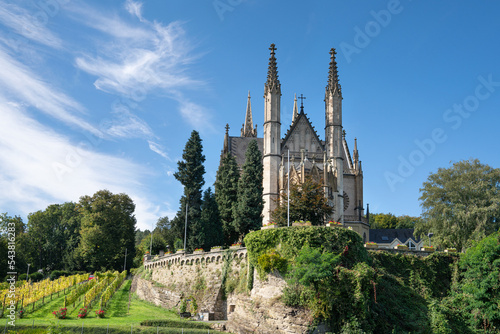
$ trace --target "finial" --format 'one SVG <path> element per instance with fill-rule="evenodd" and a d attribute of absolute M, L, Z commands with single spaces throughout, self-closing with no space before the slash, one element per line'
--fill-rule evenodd
<path fill-rule="evenodd" d="M 307 98 L 302 95 L 304 94 L 301 94 L 299 98 L 300 100 L 301 98 L 301 113 L 305 112 L 302 110 L 304 109 L 303 100 Z"/>
<path fill-rule="evenodd" d="M 294 123 L 298 115 L 297 101 L 297 97 L 295 93 L 294 96 L 294 105 L 293 109 L 292 124 Z"/>
<path fill-rule="evenodd" d="M 336 51 L 333 47 L 330 51 L 331 59 L 329 69 L 328 83 L 326 88 L 327 92 L 329 92 L 332 94 L 339 93 L 337 94 L 341 95 L 341 87 L 339 83 L 337 64 L 335 54 L 336 56 Z"/>
<path fill-rule="evenodd" d="M 225 127 L 226 132 L 226 136 L 228 134 L 229 126 L 228 122 Z"/>
<path fill-rule="evenodd" d="M 346 135 L 346 131 L 344 130 L 343 129 L 342 134 L 342 135 L 345 140 Z"/>
<path fill-rule="evenodd" d="M 269 49 L 270 51 L 271 49 L 271 55 L 269 59 L 269 64 L 268 69 L 267 80 L 265 86 L 265 94 L 269 91 L 276 93 L 281 95 L 281 91 L 280 84 L 278 77 L 277 64 L 275 56 L 275 52 L 276 48 L 274 42 Z"/>

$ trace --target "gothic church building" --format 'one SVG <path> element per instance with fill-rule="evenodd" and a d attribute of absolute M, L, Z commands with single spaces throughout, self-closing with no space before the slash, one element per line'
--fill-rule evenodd
<path fill-rule="evenodd" d="M 257 128 L 253 126 L 251 102 L 249 92 L 244 125 L 239 136 L 229 136 L 227 125 L 222 154 L 231 153 L 241 168 L 244 162 L 246 150 L 250 141 L 256 140 L 263 156 L 263 197 L 264 201 L 263 224 L 271 221 L 271 214 L 275 207 L 275 201 L 282 192 L 286 192 L 289 176 L 291 183 L 301 183 L 307 175 L 323 183 L 326 198 L 334 210 L 329 220 L 337 221 L 359 233 L 365 242 L 369 240 L 369 226 L 363 214 L 363 173 L 355 139 L 352 154 L 349 149 L 342 124 L 342 93 L 339 80 L 334 48 L 330 52 L 331 58 L 325 94 L 325 130 L 324 139 L 320 138 L 304 111 L 303 103 L 299 109 L 295 97 L 292 122 L 283 139 L 281 136 L 281 86 L 278 76 L 275 44 L 271 44 L 267 78 L 264 90 L 264 113 L 263 138 L 257 138 Z M 288 160 L 290 167 L 288 171 Z"/>

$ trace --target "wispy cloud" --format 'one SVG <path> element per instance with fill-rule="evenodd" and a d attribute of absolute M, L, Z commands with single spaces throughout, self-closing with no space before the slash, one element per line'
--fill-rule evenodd
<path fill-rule="evenodd" d="M 163 147 L 159 144 L 152 141 L 148 141 L 149 146 L 150 150 L 151 150 L 156 153 L 168 160 L 171 161 L 172 161 L 168 155 L 169 154 L 165 153 Z"/>
<path fill-rule="evenodd" d="M 38 12 L 30 13 L 29 11 L 14 4 L 5 2 L 0 0 L 0 22 L 4 25 L 10 28 L 14 32 L 27 38 L 34 42 L 58 49 L 62 48 L 62 43 L 61 39 L 45 27 L 45 22 L 41 21 L 41 15 L 35 15 L 38 14 L 45 14 L 38 8 Z M 52 8 L 52 10 L 60 8 L 56 1 L 57 6 Z"/>
<path fill-rule="evenodd" d="M 125 4 L 125 7 L 128 12 L 132 15 L 136 16 L 140 20 L 142 21 L 143 20 L 142 15 L 142 5 L 144 5 L 140 2 L 135 1 L 131 0 L 127 0 Z"/>
<path fill-rule="evenodd" d="M 131 138 L 149 138 L 153 136 L 153 131 L 146 122 L 131 112 L 127 106 L 118 104 L 113 107 L 113 113 L 115 117 L 108 124 L 104 123 L 102 126 L 105 132 L 112 137 Z"/>
<path fill-rule="evenodd" d="M 19 210 L 16 214 L 26 215 L 34 210 L 43 209 L 49 204 L 70 201 L 77 201 L 81 195 L 90 195 L 101 189 L 107 189 L 116 193 L 126 192 L 135 202 L 137 207 L 136 214 L 138 220 L 144 224 L 156 219 L 159 208 L 148 200 L 141 191 L 143 179 L 148 175 L 148 171 L 142 166 L 124 159 L 101 153 L 97 153 L 93 147 L 70 143 L 68 139 L 30 118 L 18 104 L 9 102 L 0 96 L 0 124 L 2 124 L 2 134 L 0 141 L 0 202 L 5 206 Z"/>
<path fill-rule="evenodd" d="M 4 93 L 8 92 L 21 101 L 65 123 L 82 129 L 88 131 L 97 136 L 102 136 L 102 132 L 75 114 L 80 114 L 85 110 L 82 106 L 72 98 L 66 95 L 42 80 L 32 71 L 27 67 L 16 60 L 0 46 L 0 87 Z"/>
<path fill-rule="evenodd" d="M 98 42 L 97 53 L 84 52 L 74 60 L 78 68 L 97 77 L 94 84 L 97 89 L 107 92 L 130 98 L 137 101 L 152 93 L 171 98 L 180 103 L 179 112 L 186 121 L 195 128 L 200 129 L 201 116 L 204 116 L 203 128 L 211 128 L 210 122 L 207 117 L 208 109 L 201 112 L 203 108 L 194 102 L 183 98 L 182 90 L 205 87 L 205 83 L 192 77 L 188 72 L 189 66 L 197 57 L 193 53 L 193 49 L 180 22 L 173 22 L 166 24 L 154 21 L 149 21 L 142 16 L 142 3 L 136 1 L 126 0 L 125 9 L 140 20 L 132 23 L 115 15 L 98 11 L 88 7 L 81 7 L 72 9 L 79 14 L 74 19 L 88 26 L 103 33 Z"/>

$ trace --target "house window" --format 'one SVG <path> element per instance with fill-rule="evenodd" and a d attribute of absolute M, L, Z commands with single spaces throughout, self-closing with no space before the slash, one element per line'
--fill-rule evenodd
<path fill-rule="evenodd" d="M 408 240 L 407 245 L 410 250 L 414 250 L 416 249 L 416 245 L 415 244 L 412 240 Z"/>

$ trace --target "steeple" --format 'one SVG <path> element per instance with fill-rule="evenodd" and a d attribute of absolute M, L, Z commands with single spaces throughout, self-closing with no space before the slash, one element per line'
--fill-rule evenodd
<path fill-rule="evenodd" d="M 226 129 L 224 138 L 223 155 L 229 153 L 229 135 L 228 137 L 229 124 L 226 124 L 225 130 Z"/>
<path fill-rule="evenodd" d="M 358 163 L 359 159 L 359 155 L 357 147 L 357 138 L 355 138 L 353 154 L 354 158 L 353 165 L 354 163 L 355 168 L 357 168 Z"/>
<path fill-rule="evenodd" d="M 276 60 L 275 53 L 276 48 L 274 43 L 270 46 L 269 50 L 271 50 L 271 55 L 269 59 L 268 72 L 267 76 L 267 80 L 265 84 L 265 94 L 269 92 L 276 93 L 280 95 L 281 95 L 281 88 L 280 83 L 278 77 L 277 64 Z"/>
<path fill-rule="evenodd" d="M 257 135 L 257 131 L 256 127 L 254 130 L 253 125 L 252 112 L 251 108 L 250 91 L 248 93 L 247 107 L 246 110 L 245 122 L 241 130 L 241 137 L 256 137 Z"/>
<path fill-rule="evenodd" d="M 329 69 L 328 83 L 325 90 L 333 95 L 337 93 L 341 96 L 342 96 L 341 91 L 341 86 L 339 82 L 337 65 L 335 56 L 336 52 L 334 48 L 333 47 L 330 51 L 331 59 Z"/>
<path fill-rule="evenodd" d="M 298 115 L 298 114 L 297 97 L 295 93 L 294 100 L 293 115 L 292 120 L 292 124 L 294 123 Z"/>

